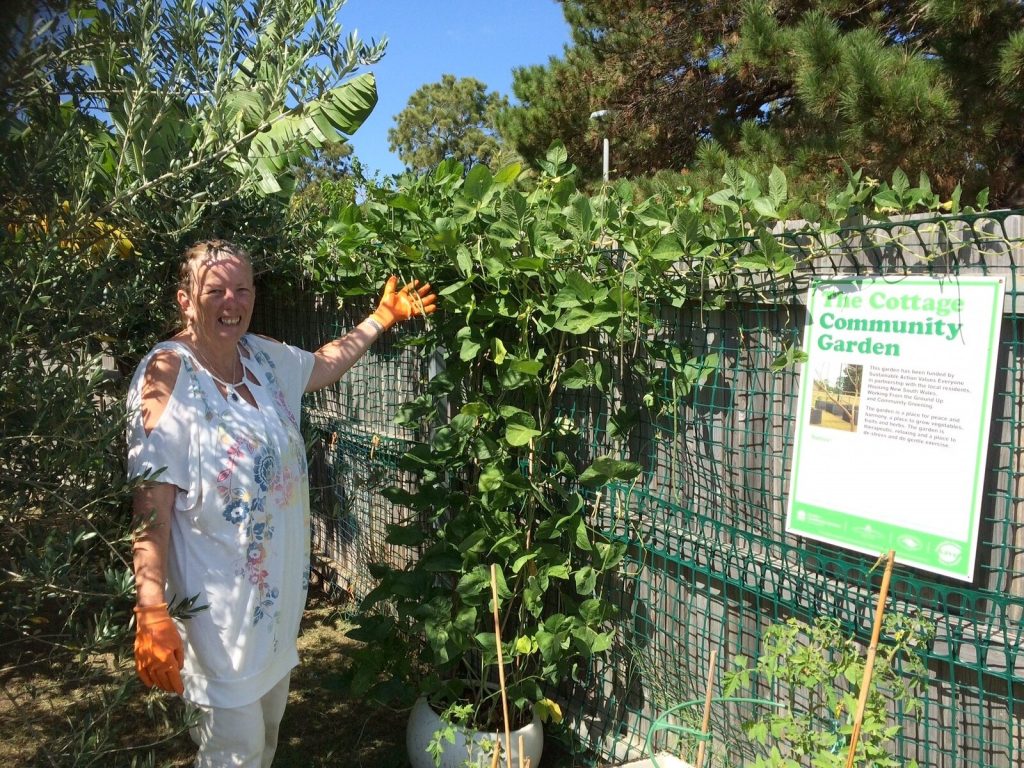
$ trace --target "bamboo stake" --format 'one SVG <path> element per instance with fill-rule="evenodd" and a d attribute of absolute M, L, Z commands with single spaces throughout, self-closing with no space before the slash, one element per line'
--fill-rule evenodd
<path fill-rule="evenodd" d="M 493 605 L 493 616 L 496 639 L 498 669 L 504 721 L 505 739 L 505 762 L 506 768 L 511 768 L 511 740 L 509 714 L 504 669 L 499 612 L 498 607 L 497 576 L 497 565 L 492 563 L 491 568 L 491 585 Z"/>
<path fill-rule="evenodd" d="M 524 754 L 525 750 L 524 743 L 524 738 L 522 734 L 519 734 L 518 739 L 518 768 L 524 768 Z"/>
<path fill-rule="evenodd" d="M 702 734 L 708 734 L 711 709 L 714 678 L 715 674 L 717 655 L 717 648 L 711 651 L 710 656 L 701 731 Z M 707 741 L 703 739 L 699 742 L 696 763 L 696 768 L 703 768 L 703 763 Z"/>
<path fill-rule="evenodd" d="M 500 741 L 495 744 L 492 757 L 491 768 L 498 768 L 500 759 L 501 749 Z"/>
<path fill-rule="evenodd" d="M 875 613 L 871 639 L 867 653 L 857 708 L 850 740 L 850 745 L 845 768 L 853 767 L 865 709 L 869 686 L 871 681 L 878 640 L 880 635 L 888 590 L 895 558 L 895 552 L 891 549 L 888 553 Z"/>

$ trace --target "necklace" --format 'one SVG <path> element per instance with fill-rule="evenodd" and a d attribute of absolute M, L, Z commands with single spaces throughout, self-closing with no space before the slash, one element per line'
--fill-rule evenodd
<path fill-rule="evenodd" d="M 236 362 L 242 369 L 239 381 L 234 383 L 229 382 L 217 376 L 209 362 L 198 350 L 198 348 L 193 349 L 196 356 L 212 379 L 226 389 L 228 397 L 235 402 L 239 401 L 240 397 L 237 391 L 237 388 L 244 385 L 245 379 L 245 369 L 244 364 L 241 364 L 241 357 L 236 345 Z"/>

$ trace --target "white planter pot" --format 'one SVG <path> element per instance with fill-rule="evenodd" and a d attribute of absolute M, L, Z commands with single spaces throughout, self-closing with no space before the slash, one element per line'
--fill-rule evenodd
<path fill-rule="evenodd" d="M 454 744 L 444 740 L 440 768 L 491 768 L 494 745 L 499 740 L 504 745 L 505 738 L 504 733 L 483 733 L 457 728 Z M 435 768 L 433 757 L 426 751 L 436 732 L 446 726 L 440 717 L 429 705 L 426 699 L 421 697 L 412 708 L 407 727 L 406 742 L 411 768 Z M 523 743 L 523 764 L 529 759 L 530 768 L 539 768 L 543 747 L 543 729 L 539 719 L 535 716 L 532 723 L 511 733 L 511 767 L 519 768 L 519 741 L 521 736 Z M 505 766 L 504 754 L 499 766 Z"/>
<path fill-rule="evenodd" d="M 658 754 L 654 759 L 650 758 L 646 758 L 638 761 L 632 762 L 619 766 L 619 768 L 654 768 L 656 762 L 658 768 L 693 768 L 690 763 L 685 762 L 679 758 L 669 754 Z"/>

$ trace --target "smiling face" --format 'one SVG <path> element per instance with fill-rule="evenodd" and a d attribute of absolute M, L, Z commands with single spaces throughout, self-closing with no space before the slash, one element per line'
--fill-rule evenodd
<path fill-rule="evenodd" d="M 187 287 L 179 289 L 177 296 L 180 309 L 187 322 L 187 330 L 197 344 L 212 351 L 232 349 L 246 332 L 252 316 L 254 297 L 253 273 L 249 260 L 235 253 L 211 249 L 205 257 L 193 259 L 188 265 L 191 272 Z"/>

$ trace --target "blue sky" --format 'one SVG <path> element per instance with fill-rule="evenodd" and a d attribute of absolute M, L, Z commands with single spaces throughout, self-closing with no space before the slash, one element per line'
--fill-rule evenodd
<path fill-rule="evenodd" d="M 378 104 L 371 115 L 350 141 L 371 176 L 376 170 L 386 175 L 404 170 L 400 160 L 388 151 L 387 132 L 394 124 L 394 117 L 405 108 L 410 96 L 422 85 L 440 81 L 443 74 L 475 78 L 487 86 L 488 91 L 497 91 L 512 99 L 512 71 L 514 67 L 547 63 L 550 56 L 562 57 L 563 46 L 569 41 L 569 29 L 564 19 L 561 5 L 555 0 L 348 0 L 339 17 L 345 35 L 356 29 L 363 40 L 389 38 L 387 53 L 380 63 L 362 71 L 372 71 L 377 78 Z"/>

